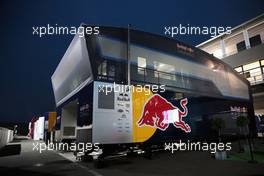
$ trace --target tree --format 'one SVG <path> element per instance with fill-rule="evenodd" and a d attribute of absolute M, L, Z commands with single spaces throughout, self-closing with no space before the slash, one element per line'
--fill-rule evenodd
<path fill-rule="evenodd" d="M 214 118 L 213 117 L 211 124 L 212 122 L 211 126 L 212 124 L 212 129 L 216 130 L 218 133 L 218 139 L 220 143 L 221 141 L 221 131 L 225 126 L 225 122 L 222 118 L 218 117 Z"/>
<path fill-rule="evenodd" d="M 242 116 L 237 117 L 237 126 L 238 126 L 240 130 L 240 134 L 241 133 L 241 131 L 246 138 L 246 133 L 245 128 L 245 126 L 248 132 L 248 128 L 249 120 L 247 116 L 240 115 Z"/>
<path fill-rule="evenodd" d="M 241 132 L 246 139 L 245 127 L 248 128 L 249 120 L 247 117 L 248 116 L 241 115 L 237 117 L 237 125 L 239 128 L 239 148 L 241 152 L 242 150 L 242 149 L 240 141 L 240 138 Z"/>

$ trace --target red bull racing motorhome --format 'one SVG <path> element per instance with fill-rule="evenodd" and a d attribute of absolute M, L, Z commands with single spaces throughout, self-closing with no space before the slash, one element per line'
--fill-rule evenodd
<path fill-rule="evenodd" d="M 150 151 L 153 145 L 184 139 L 194 140 L 201 139 L 209 139 L 211 135 L 210 120 L 216 117 L 223 118 L 226 124 L 222 134 L 231 135 L 236 134 L 236 117 L 244 113 L 250 118 L 250 130 L 255 131 L 254 114 L 250 89 L 248 81 L 219 59 L 194 47 L 173 39 L 141 31 L 123 28 L 109 27 L 99 27 L 99 34 L 81 36 L 77 34 L 72 41 L 51 78 L 59 117 L 58 116 L 56 139 L 60 141 L 69 141 L 99 143 L 103 153 L 101 159 L 114 151 L 122 148 L 131 149 L 131 146 L 140 146 L 146 151 Z M 241 112 L 234 112 L 233 109 L 241 109 Z M 86 24 L 81 26 L 85 28 Z"/>

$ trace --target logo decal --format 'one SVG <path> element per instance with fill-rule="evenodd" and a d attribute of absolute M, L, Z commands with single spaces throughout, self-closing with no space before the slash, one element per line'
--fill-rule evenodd
<path fill-rule="evenodd" d="M 181 129 L 187 133 L 191 132 L 191 129 L 189 125 L 185 123 L 182 119 L 188 115 L 188 111 L 187 106 L 186 106 L 188 102 L 187 98 L 180 100 L 181 109 L 178 108 L 173 105 L 164 98 L 158 94 L 154 94 L 145 104 L 144 107 L 143 112 L 140 119 L 136 124 L 140 127 L 144 125 L 157 128 L 163 131 L 164 131 L 168 128 L 170 123 L 173 123 L 174 126 Z"/>

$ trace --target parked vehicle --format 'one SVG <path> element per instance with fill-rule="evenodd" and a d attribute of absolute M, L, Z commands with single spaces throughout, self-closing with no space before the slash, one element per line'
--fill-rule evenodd
<path fill-rule="evenodd" d="M 223 62 L 199 49 L 176 40 L 136 30 L 111 27 L 99 27 L 100 35 L 75 36 L 51 78 L 57 107 L 57 112 L 60 119 L 60 141 L 68 141 L 98 143 L 103 151 L 99 159 L 122 150 L 129 150 L 134 147 L 142 149 L 146 152 L 150 152 L 153 146 L 181 139 L 207 139 L 210 135 L 210 121 L 217 113 L 225 121 L 226 127 L 222 130 L 222 134 L 236 134 L 236 122 L 237 112 L 232 109 L 241 109 L 241 113 L 247 113 L 250 118 L 251 130 L 255 130 L 254 113 L 248 81 Z M 119 91 L 113 91 L 113 87 L 119 87 Z"/>

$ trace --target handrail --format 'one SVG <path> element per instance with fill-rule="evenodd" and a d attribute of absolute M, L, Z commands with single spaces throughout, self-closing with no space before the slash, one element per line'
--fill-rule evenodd
<path fill-rule="evenodd" d="M 258 75 L 257 75 L 249 77 L 249 78 L 253 78 L 253 80 L 247 80 L 249 81 L 251 85 L 255 85 L 259 84 L 264 83 L 264 74 L 260 74 Z M 256 77 L 257 77 L 261 76 L 263 78 L 259 80 L 260 79 L 256 79 Z"/>

